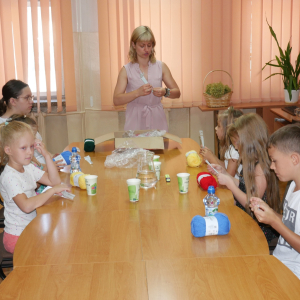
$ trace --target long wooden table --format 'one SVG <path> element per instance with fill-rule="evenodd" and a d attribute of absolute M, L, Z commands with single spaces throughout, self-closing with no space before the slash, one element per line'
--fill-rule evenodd
<path fill-rule="evenodd" d="M 194 299 L 297 299 L 300 291 L 299 279 L 276 259 L 268 254 L 268 247 L 264 235 L 253 219 L 234 205 L 231 192 L 226 189 L 218 187 L 216 193 L 221 200 L 219 211 L 226 213 L 231 221 L 231 230 L 228 235 L 193 238 L 190 229 L 191 218 L 197 214 L 204 215 L 204 206 L 202 200 L 206 193 L 197 186 L 196 175 L 207 167 L 191 168 L 186 166 L 185 153 L 190 150 L 199 150 L 199 145 L 191 139 L 183 139 L 183 145 L 173 142 L 165 143 L 166 150 L 156 151 L 162 163 L 161 179 L 156 188 L 145 190 L 141 189 L 139 203 L 129 203 L 126 179 L 135 177 L 136 169 L 105 169 L 104 164 L 105 158 L 113 149 L 113 142 L 109 141 L 97 146 L 95 153 L 89 153 L 94 165 L 89 165 L 84 159 L 80 160 L 83 172 L 98 175 L 98 191 L 96 196 L 87 196 L 86 191 L 75 188 L 71 190 L 76 196 L 74 201 L 53 197 L 51 203 L 38 209 L 36 218 L 26 227 L 18 241 L 14 256 L 14 269 L 0 286 L 0 299 Z M 189 194 L 179 195 L 176 174 L 180 172 L 190 172 Z M 68 147 L 79 146 L 83 157 L 83 143 L 75 143 Z M 61 176 L 64 182 L 69 182 L 69 174 L 65 173 Z M 171 182 L 165 183 L 164 174 L 170 174 Z"/>

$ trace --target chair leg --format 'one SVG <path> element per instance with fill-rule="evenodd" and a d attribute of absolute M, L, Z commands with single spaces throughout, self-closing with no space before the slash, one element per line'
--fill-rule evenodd
<path fill-rule="evenodd" d="M 3 281 L 6 277 L 6 276 L 3 271 L 2 266 L 0 266 L 0 276 Z"/>

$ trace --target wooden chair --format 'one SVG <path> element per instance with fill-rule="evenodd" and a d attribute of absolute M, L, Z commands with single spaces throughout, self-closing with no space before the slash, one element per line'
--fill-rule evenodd
<path fill-rule="evenodd" d="M 0 228 L 4 228 L 4 218 L 5 220 L 4 215 L 4 204 L 2 200 L 1 195 L 0 196 L 0 204 L 3 206 L 0 210 Z"/>
<path fill-rule="evenodd" d="M 4 219 L 5 221 L 4 214 L 4 208 L 3 206 L 0 210 L 0 228 L 4 228 Z"/>
<path fill-rule="evenodd" d="M 0 233 L 0 276 L 3 280 L 7 277 L 6 276 L 3 271 L 3 268 L 12 268 L 13 266 L 13 254 L 6 251 L 4 247 L 3 240 L 3 233 L 4 232 Z"/>

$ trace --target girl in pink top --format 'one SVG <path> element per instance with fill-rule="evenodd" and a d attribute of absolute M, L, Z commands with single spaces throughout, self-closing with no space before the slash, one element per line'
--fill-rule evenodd
<path fill-rule="evenodd" d="M 129 58 L 130 62 L 121 69 L 118 78 L 114 93 L 114 105 L 122 105 L 127 104 L 125 125 L 124 130 L 133 130 L 156 129 L 164 130 L 168 131 L 168 125 L 161 101 L 162 96 L 173 98 L 180 98 L 180 91 L 169 69 L 165 63 L 156 60 L 154 48 L 156 44 L 154 36 L 150 28 L 146 26 L 139 26 L 133 31 L 130 42 Z M 166 86 L 166 88 L 162 87 L 162 80 Z"/>

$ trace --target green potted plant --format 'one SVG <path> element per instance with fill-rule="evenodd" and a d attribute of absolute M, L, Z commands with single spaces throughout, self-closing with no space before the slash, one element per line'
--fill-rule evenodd
<path fill-rule="evenodd" d="M 275 75 L 281 75 L 284 85 L 285 98 L 285 102 L 289 103 L 293 103 L 298 101 L 299 96 L 299 92 L 300 82 L 298 79 L 300 72 L 300 53 L 298 54 L 297 59 L 295 63 L 295 69 L 290 61 L 290 57 L 292 49 L 290 46 L 290 42 L 288 42 L 287 48 L 284 52 L 279 45 L 276 35 L 273 29 L 267 21 L 271 34 L 275 40 L 279 49 L 280 57 L 277 56 L 273 59 L 266 63 L 262 70 L 267 66 L 271 66 L 279 68 L 281 72 L 274 73 L 267 77 L 265 80 Z M 271 62 L 275 61 L 275 63 Z"/>

